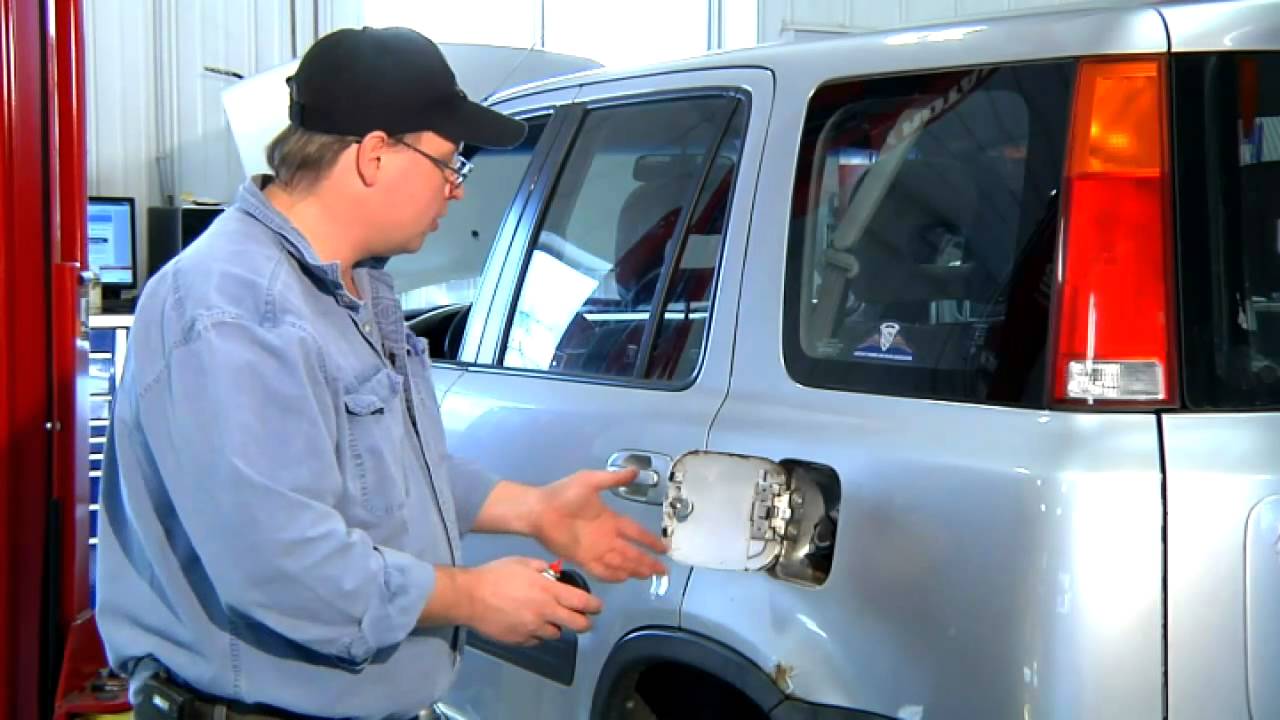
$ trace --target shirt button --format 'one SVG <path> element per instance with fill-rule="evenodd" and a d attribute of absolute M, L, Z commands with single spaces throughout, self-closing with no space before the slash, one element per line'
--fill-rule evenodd
<path fill-rule="evenodd" d="M 371 326 L 369 323 L 365 323 L 362 327 L 363 331 L 366 333 L 370 333 L 371 331 Z"/>

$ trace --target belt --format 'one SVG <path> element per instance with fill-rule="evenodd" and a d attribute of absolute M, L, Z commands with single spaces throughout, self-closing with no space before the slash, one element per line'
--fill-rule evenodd
<path fill-rule="evenodd" d="M 339 720 L 300 714 L 261 704 L 251 704 L 208 695 L 157 673 L 142 683 L 139 689 L 139 697 L 134 709 L 135 720 Z"/>

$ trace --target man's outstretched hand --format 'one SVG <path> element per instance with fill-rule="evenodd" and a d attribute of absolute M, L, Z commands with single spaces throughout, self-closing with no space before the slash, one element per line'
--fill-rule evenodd
<path fill-rule="evenodd" d="M 601 495 L 614 487 L 626 486 L 636 478 L 634 468 L 616 471 L 583 470 L 539 489 L 536 501 L 534 535 L 551 552 L 599 579 L 609 582 L 618 582 L 631 578 L 641 579 L 666 574 L 666 568 L 652 553 L 664 554 L 666 549 L 662 540 L 630 518 L 611 509 Z"/>

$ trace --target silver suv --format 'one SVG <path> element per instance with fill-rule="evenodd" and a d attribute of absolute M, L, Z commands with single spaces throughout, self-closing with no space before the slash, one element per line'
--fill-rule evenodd
<path fill-rule="evenodd" d="M 413 329 L 430 340 L 450 448 L 509 478 L 544 483 L 583 467 L 634 465 L 643 471 L 609 502 L 664 535 L 672 546 L 669 578 L 611 585 L 580 577 L 607 607 L 592 632 L 528 648 L 504 647 L 472 633 L 458 684 L 440 709 L 457 718 L 588 718 L 1280 718 L 1280 365 L 1280 2 L 1243 1 L 1066 11 L 970 22 L 733 52 L 627 73 L 593 72 L 515 90 L 493 102 L 532 126 L 522 147 L 478 154 L 466 194 L 421 254 L 393 261 Z M 544 552 L 525 538 L 473 535 L 465 541 L 468 562 Z"/>

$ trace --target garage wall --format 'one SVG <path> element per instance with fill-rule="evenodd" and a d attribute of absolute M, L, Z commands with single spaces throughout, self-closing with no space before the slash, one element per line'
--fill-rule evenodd
<path fill-rule="evenodd" d="M 84 3 L 86 40 L 86 117 L 88 186 L 90 194 L 125 195 L 158 200 L 157 170 L 154 160 L 158 143 L 156 135 L 156 75 L 148 70 L 155 63 L 154 0 L 92 0 Z"/>
<path fill-rule="evenodd" d="M 1042 7 L 1110 4 L 1114 5 L 1137 4 L 1137 0 L 1123 0 L 1084 2 L 1080 0 L 759 0 L 759 29 L 762 42 L 791 39 L 807 32 L 856 32 L 1013 11 L 1022 11 Z"/>
<path fill-rule="evenodd" d="M 220 103 L 220 90 L 236 79 L 225 72 L 249 76 L 293 59 L 297 48 L 305 49 L 317 36 L 337 27 L 360 23 L 361 5 L 341 0 L 86 0 L 85 5 L 86 62 L 87 171 L 90 194 L 133 196 L 139 209 L 139 250 L 145 254 L 145 208 L 195 198 L 224 202 L 230 200 L 243 175 Z"/>

